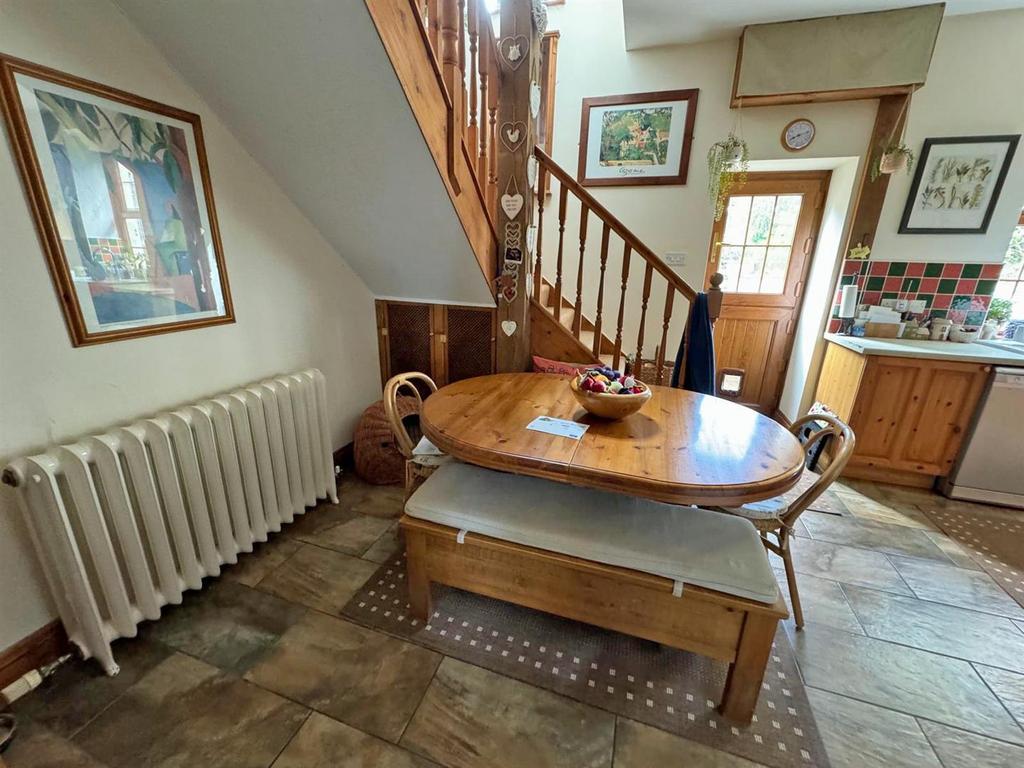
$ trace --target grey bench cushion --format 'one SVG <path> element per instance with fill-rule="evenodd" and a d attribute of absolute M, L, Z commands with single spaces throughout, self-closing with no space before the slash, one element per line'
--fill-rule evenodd
<path fill-rule="evenodd" d="M 748 520 L 717 512 L 678 506 L 545 480 L 498 472 L 455 462 L 439 467 L 408 500 L 405 512 L 411 517 L 523 545 L 644 572 L 765 603 L 774 603 L 778 594 L 776 582 L 757 532 Z"/>

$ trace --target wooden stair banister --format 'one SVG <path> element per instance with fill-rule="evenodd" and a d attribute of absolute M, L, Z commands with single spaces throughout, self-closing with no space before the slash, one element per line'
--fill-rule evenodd
<path fill-rule="evenodd" d="M 536 147 L 534 153 L 539 162 L 551 176 L 557 179 L 565 190 L 572 192 L 576 198 L 601 220 L 609 225 L 611 229 L 664 278 L 689 300 L 693 300 L 697 292 L 682 279 L 616 217 L 563 169 L 554 162 L 540 147 Z"/>
<path fill-rule="evenodd" d="M 538 146 L 533 154 L 538 162 L 538 190 L 544 189 L 545 180 L 551 176 L 559 182 L 557 217 L 557 253 L 552 286 L 541 275 L 545 202 L 543 193 L 537 197 L 538 230 L 533 263 L 533 288 L 537 308 L 547 312 L 591 356 L 619 369 L 630 356 L 623 351 L 623 327 L 626 320 L 631 262 L 634 254 L 642 260 L 644 273 L 639 305 L 635 352 L 631 363 L 638 372 L 646 365 L 654 368 L 646 374 L 651 384 L 667 384 L 666 364 L 671 366 L 674 356 L 669 354 L 669 334 L 673 310 L 679 304 L 675 296 L 680 295 L 690 304 L 697 297 L 697 292 L 571 176 Z M 605 281 L 612 233 L 623 241 L 622 264 L 619 300 L 614 336 L 604 333 Z M 578 257 L 576 276 L 575 302 L 566 295 L 563 277 L 566 248 L 565 235 L 570 195 L 579 206 Z M 601 235 L 595 305 L 588 317 L 584 287 L 586 281 L 588 220 L 594 216 L 601 223 Z M 706 292 L 712 323 L 720 315 L 722 302 L 722 275 L 715 273 L 710 279 Z M 647 318 L 651 297 L 664 289 L 664 302 L 660 326 Z M 654 347 L 653 359 L 644 359 L 644 350 Z M 547 298 L 539 301 L 543 287 L 548 289 Z"/>

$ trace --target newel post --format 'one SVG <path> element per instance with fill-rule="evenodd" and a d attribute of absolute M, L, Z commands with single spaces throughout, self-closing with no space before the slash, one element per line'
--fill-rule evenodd
<path fill-rule="evenodd" d="M 714 272 L 709 279 L 709 286 L 707 290 L 708 304 L 709 313 L 712 325 L 713 325 L 721 313 L 723 297 L 723 292 L 720 287 L 724 280 L 724 276 L 718 272 Z"/>
<path fill-rule="evenodd" d="M 495 226 L 498 238 L 498 268 L 496 297 L 498 306 L 497 371 L 525 371 L 530 365 L 530 277 L 535 239 L 530 231 L 535 222 L 535 195 L 528 178 L 527 168 L 535 144 L 537 115 L 531 111 L 531 84 L 539 82 L 540 43 L 544 28 L 538 29 L 535 20 L 546 27 L 546 10 L 541 0 L 503 0 L 500 5 L 500 33 L 498 37 L 498 58 L 501 83 L 490 82 L 490 89 L 498 88 L 497 163 L 497 192 L 500 200 L 495 212 Z"/>

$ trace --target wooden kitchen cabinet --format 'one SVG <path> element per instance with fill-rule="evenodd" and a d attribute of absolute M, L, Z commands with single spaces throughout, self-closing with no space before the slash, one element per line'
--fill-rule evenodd
<path fill-rule="evenodd" d="M 991 365 L 968 362 L 861 354 L 829 342 L 815 398 L 852 426 L 856 436 L 855 450 L 843 476 L 929 488 L 938 477 L 946 476 L 952 468 L 991 371 Z"/>

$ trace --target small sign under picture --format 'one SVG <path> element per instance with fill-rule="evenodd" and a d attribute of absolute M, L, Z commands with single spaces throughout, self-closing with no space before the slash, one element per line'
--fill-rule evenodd
<path fill-rule="evenodd" d="M 902 234 L 981 234 L 986 233 L 1020 137 L 1019 135 L 928 138 L 924 141 L 898 231 Z"/>
<path fill-rule="evenodd" d="M 698 89 L 688 89 L 588 98 L 583 99 L 578 177 L 582 186 L 673 185 L 685 185 L 696 112 Z"/>

